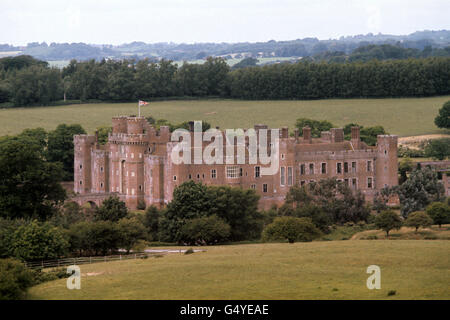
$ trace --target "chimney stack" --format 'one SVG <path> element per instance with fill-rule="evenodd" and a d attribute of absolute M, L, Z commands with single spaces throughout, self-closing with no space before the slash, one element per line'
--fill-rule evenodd
<path fill-rule="evenodd" d="M 312 143 L 311 130 L 311 128 L 309 127 L 304 127 L 303 130 L 303 141 L 306 143 Z"/>
<path fill-rule="evenodd" d="M 296 142 L 298 142 L 299 136 L 299 130 L 300 129 L 296 128 L 294 130 L 294 135 Z"/>
<path fill-rule="evenodd" d="M 353 145 L 354 148 L 358 149 L 360 145 L 360 128 L 356 126 L 355 126 L 351 128 L 351 141 Z"/>
<path fill-rule="evenodd" d="M 281 132 L 281 138 L 286 139 L 289 137 L 288 132 L 288 127 L 282 127 Z"/>

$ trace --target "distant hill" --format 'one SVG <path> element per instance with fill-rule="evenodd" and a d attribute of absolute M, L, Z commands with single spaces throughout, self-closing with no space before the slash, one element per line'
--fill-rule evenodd
<path fill-rule="evenodd" d="M 279 41 L 271 40 L 266 42 L 218 43 L 197 43 L 193 44 L 179 43 L 155 43 L 133 42 L 120 45 L 73 43 L 30 43 L 26 46 L 18 47 L 7 44 L 0 44 L 0 52 L 2 56 L 9 55 L 26 54 L 42 60 L 52 61 L 76 59 L 81 60 L 110 58 L 114 59 L 133 58 L 139 60 L 145 58 L 149 58 L 154 60 L 169 59 L 177 61 L 203 59 L 209 56 L 220 56 L 226 59 L 240 59 L 248 57 L 257 58 L 298 57 L 319 57 L 325 53 L 335 53 L 331 55 L 349 55 L 357 48 L 370 45 L 381 45 L 385 44 L 403 48 L 423 51 L 425 48 L 440 49 L 450 46 L 450 30 L 427 31 L 418 31 L 408 35 L 371 34 L 340 37 L 339 39 L 321 40 L 314 38 L 308 38 L 285 41 Z"/>

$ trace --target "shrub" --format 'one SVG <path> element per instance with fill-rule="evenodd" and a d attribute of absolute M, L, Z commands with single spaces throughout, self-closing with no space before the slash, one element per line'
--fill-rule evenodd
<path fill-rule="evenodd" d="M 396 290 L 389 290 L 388 294 L 386 295 L 391 296 L 396 295 Z"/>
<path fill-rule="evenodd" d="M 443 224 L 447 223 L 450 219 L 450 208 L 447 204 L 440 202 L 433 202 L 426 208 L 426 212 L 433 220 L 434 224 L 438 224 L 440 229 L 442 225 Z"/>
<path fill-rule="evenodd" d="M 103 201 L 102 205 L 95 210 L 94 219 L 97 221 L 101 220 L 106 221 L 111 221 L 116 222 L 121 219 L 128 215 L 128 210 L 125 203 L 117 197 L 111 196 Z"/>
<path fill-rule="evenodd" d="M 186 255 L 195 253 L 193 252 L 195 251 L 191 248 L 187 249 L 184 253 Z"/>
<path fill-rule="evenodd" d="M 405 223 L 407 226 L 416 228 L 415 229 L 416 234 L 419 228 L 420 227 L 424 227 L 423 228 L 431 226 L 433 221 L 429 215 L 427 213 L 418 211 L 419 212 L 414 212 L 410 213 Z"/>
<path fill-rule="evenodd" d="M 204 217 L 189 220 L 182 226 L 181 231 L 181 240 L 189 244 L 213 244 L 225 241 L 229 239 L 230 233 L 230 226 L 225 222 L 221 219 L 215 215 L 212 216 Z"/>
<path fill-rule="evenodd" d="M 66 253 L 69 246 L 68 242 L 63 231 L 58 228 L 53 226 L 48 222 L 41 224 L 35 220 L 27 224 L 19 227 L 13 234 L 12 248 L 12 252 L 15 257 L 23 260 L 52 259 L 58 258 Z"/>
<path fill-rule="evenodd" d="M 375 223 L 376 227 L 385 231 L 386 231 L 386 235 L 389 236 L 389 231 L 393 229 L 400 229 L 402 225 L 402 221 L 397 213 L 391 210 L 385 210 L 387 211 L 382 211 L 375 219 Z"/>
<path fill-rule="evenodd" d="M 24 265 L 20 261 L 12 259 L 0 259 L 0 300 L 15 300 L 23 298 L 26 290 L 34 284 L 33 277 L 33 272 Z"/>
<path fill-rule="evenodd" d="M 293 243 L 296 241 L 305 241 L 303 242 L 311 241 L 316 238 L 320 236 L 320 232 L 313 223 L 311 219 L 305 217 L 301 218 L 289 217 L 279 217 L 274 219 L 274 222 L 270 224 L 264 229 L 263 234 L 263 240 L 267 241 L 274 240 L 288 240 L 289 243 Z"/>
<path fill-rule="evenodd" d="M 146 208 L 146 206 L 145 201 L 141 200 L 139 200 L 137 205 L 137 209 L 140 210 L 145 210 Z"/>

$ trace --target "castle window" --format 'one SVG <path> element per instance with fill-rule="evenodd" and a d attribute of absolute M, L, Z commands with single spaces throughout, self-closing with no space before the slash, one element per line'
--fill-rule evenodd
<path fill-rule="evenodd" d="M 256 184 L 251 184 L 250 188 L 251 186 L 251 189 L 255 190 L 256 188 Z"/>
<path fill-rule="evenodd" d="M 133 177 L 135 176 L 135 172 L 133 170 L 131 173 L 132 178 Z"/>
<path fill-rule="evenodd" d="M 290 187 L 293 183 L 293 169 L 292 167 L 288 167 L 288 184 Z"/>
<path fill-rule="evenodd" d="M 197 179 L 200 179 L 200 174 L 197 174 Z"/>
<path fill-rule="evenodd" d="M 82 168 L 82 164 L 80 164 L 79 167 L 80 171 Z"/>
<path fill-rule="evenodd" d="M 243 175 L 243 168 L 239 168 L 239 176 L 242 177 Z"/>
<path fill-rule="evenodd" d="M 356 162 L 352 162 L 352 173 L 356 173 Z"/>
<path fill-rule="evenodd" d="M 135 194 L 135 190 L 133 187 L 131 190 L 131 194 L 134 195 Z"/>
<path fill-rule="evenodd" d="M 268 185 L 267 184 L 263 184 L 263 192 L 266 193 L 268 192 Z"/>
<path fill-rule="evenodd" d="M 371 189 L 373 188 L 373 184 L 372 179 L 373 178 L 369 177 L 367 179 L 367 188 Z"/>
<path fill-rule="evenodd" d="M 227 166 L 226 169 L 226 174 L 227 178 L 238 178 L 238 167 L 236 166 Z"/>
<path fill-rule="evenodd" d="M 260 167 L 259 166 L 255 166 L 255 178 L 259 178 L 260 176 Z"/>
<path fill-rule="evenodd" d="M 82 181 L 80 179 L 79 184 L 82 185 Z"/>
<path fill-rule="evenodd" d="M 321 166 L 321 172 L 322 174 L 326 174 L 327 172 L 326 166 L 327 164 L 326 163 L 322 163 Z"/>
<path fill-rule="evenodd" d="M 344 173 L 348 173 L 349 172 L 348 163 L 349 162 L 344 162 Z"/>
<path fill-rule="evenodd" d="M 202 179 L 206 178 L 205 177 L 204 173 L 203 175 L 202 173 Z"/>
<path fill-rule="evenodd" d="M 212 169 L 211 172 L 211 178 L 215 179 L 217 175 L 216 169 Z"/>
<path fill-rule="evenodd" d="M 352 180 L 352 188 L 355 189 L 356 189 L 357 185 L 357 180 L 358 179 L 354 178 Z"/>
<path fill-rule="evenodd" d="M 285 154 L 281 154 L 281 159 L 284 160 L 285 158 Z"/>
<path fill-rule="evenodd" d="M 131 158 L 134 158 L 134 153 L 131 153 Z"/>
<path fill-rule="evenodd" d="M 188 176 L 188 179 L 192 179 L 192 175 L 190 173 Z"/>
<path fill-rule="evenodd" d="M 300 167 L 300 175 L 305 175 L 306 170 L 305 169 L 305 164 L 301 164 Z"/>
<path fill-rule="evenodd" d="M 368 160 L 367 163 L 367 172 L 371 172 L 372 170 L 372 161 Z"/>
<path fill-rule="evenodd" d="M 103 183 L 101 182 L 100 184 L 100 188 L 103 188 Z"/>
<path fill-rule="evenodd" d="M 341 174 L 342 172 L 342 163 L 337 163 L 336 172 L 337 174 Z"/>
<path fill-rule="evenodd" d="M 142 185 L 139 185 L 139 191 L 142 191 Z"/>
<path fill-rule="evenodd" d="M 314 163 L 310 163 L 309 166 L 309 173 L 310 175 L 314 174 Z"/>
<path fill-rule="evenodd" d="M 387 154 L 387 150 L 384 150 L 384 154 L 386 155 Z"/>
<path fill-rule="evenodd" d="M 173 176 L 173 180 L 176 181 L 177 180 L 177 176 L 175 176 L 177 175 Z"/>
<path fill-rule="evenodd" d="M 139 158 L 142 158 L 142 153 L 139 153 Z"/>
<path fill-rule="evenodd" d="M 306 181 L 305 180 L 301 180 L 300 185 L 303 186 L 305 185 Z"/>
<path fill-rule="evenodd" d="M 344 179 L 345 185 L 348 186 L 349 186 L 349 179 Z"/>
<path fill-rule="evenodd" d="M 281 167 L 280 170 L 280 185 L 283 186 L 285 185 L 285 167 Z"/>
<path fill-rule="evenodd" d="M 104 171 L 103 167 L 100 167 L 100 171 L 103 172 Z"/>

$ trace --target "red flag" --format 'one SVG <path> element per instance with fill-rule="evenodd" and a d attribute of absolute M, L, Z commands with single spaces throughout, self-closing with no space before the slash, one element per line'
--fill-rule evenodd
<path fill-rule="evenodd" d="M 140 100 L 139 101 L 139 106 L 148 105 L 148 102 L 147 102 Z"/>

